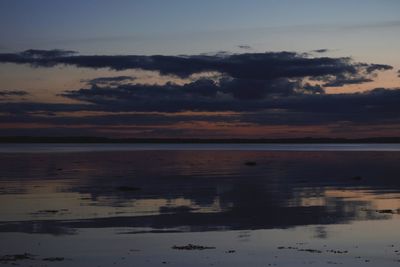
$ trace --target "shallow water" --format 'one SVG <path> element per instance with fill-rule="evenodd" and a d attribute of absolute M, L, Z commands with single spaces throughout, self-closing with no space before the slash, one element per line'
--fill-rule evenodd
<path fill-rule="evenodd" d="M 69 144 L 58 143 L 50 144 L 44 143 L 22 144 L 0 144 L 0 153 L 56 153 L 81 152 L 123 151 L 180 151 L 184 150 L 189 151 L 196 151 L 200 150 L 213 151 L 400 151 L 400 144 L 332 144 L 268 144 L 264 143 L 260 144 L 192 144 L 144 144 L 137 144 L 131 143 L 123 144 L 81 144 L 83 143 Z"/>
<path fill-rule="evenodd" d="M 31 146 L 23 153 L 17 153 L 22 147 L 17 147 L 11 152 L 9 147 L 0 154 L 0 256 L 27 253 L 35 255 L 32 259 L 2 262 L 6 266 L 16 262 L 22 266 L 56 265 L 61 266 L 159 266 L 163 265 L 180 266 L 290 266 L 309 265 L 322 266 L 336 264 L 347 266 L 371 265 L 398 266 L 400 258 L 399 208 L 400 202 L 400 153 L 389 149 L 361 149 L 328 151 L 316 149 L 313 144 L 308 150 L 296 151 L 236 149 L 195 150 L 185 149 L 138 149 L 113 151 L 92 145 L 76 150 L 75 146 L 60 150 L 47 144 L 41 153 L 33 153 Z M 173 246 L 183 246 L 188 244 L 215 247 L 215 249 L 193 250 L 175 250 Z M 64 257 L 59 261 L 42 261 L 48 257 Z"/>

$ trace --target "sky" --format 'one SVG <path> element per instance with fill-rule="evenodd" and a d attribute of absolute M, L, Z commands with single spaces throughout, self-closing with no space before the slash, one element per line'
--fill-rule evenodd
<path fill-rule="evenodd" d="M 118 138 L 261 138 L 344 137 L 349 138 L 399 136 L 400 132 L 400 45 L 400 0 L 308 0 L 192 1 L 174 0 L 118 1 L 0 0 L 0 136 L 100 136 Z"/>

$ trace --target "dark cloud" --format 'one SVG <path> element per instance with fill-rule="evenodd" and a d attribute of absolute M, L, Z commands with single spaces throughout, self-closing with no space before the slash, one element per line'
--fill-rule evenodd
<path fill-rule="evenodd" d="M 345 122 L 352 124 L 356 123 L 375 124 L 400 124 L 400 119 L 398 115 L 400 112 L 400 106 L 397 104 L 400 99 L 400 88 L 392 89 L 377 88 L 373 90 L 361 93 L 343 94 L 305 95 L 283 98 L 266 103 L 267 109 L 254 112 L 243 115 L 243 121 L 256 123 L 261 125 L 268 124 L 299 125 L 320 125 Z"/>
<path fill-rule="evenodd" d="M 325 92 L 321 85 L 312 85 L 309 83 L 305 83 L 299 91 L 306 94 L 324 94 Z"/>
<path fill-rule="evenodd" d="M 59 125 L 136 125 L 171 125 L 181 122 L 195 122 L 202 121 L 212 123 L 250 123 L 258 125 L 323 125 L 346 122 L 347 126 L 355 124 L 365 124 L 369 125 L 378 124 L 393 125 L 400 124 L 400 119 L 398 115 L 400 111 L 400 88 L 394 89 L 378 88 L 367 92 L 347 94 L 334 94 L 298 93 L 287 96 L 275 96 L 261 98 L 245 99 L 240 96 L 229 95 L 223 92 L 225 85 L 209 84 L 211 80 L 201 80 L 191 84 L 179 86 L 170 83 L 163 86 L 135 85 L 110 89 L 104 88 L 88 88 L 66 93 L 71 97 L 91 103 L 86 104 L 9 103 L 5 103 L 0 106 L 0 112 L 9 112 L 0 118 L 0 123 L 27 123 L 32 122 Z M 92 116 L 68 116 L 70 111 L 97 111 L 106 113 Z M 208 114 L 189 114 L 176 116 L 175 111 L 212 112 Z M 320 92 L 320 88 L 306 83 L 303 89 L 312 92 Z M 121 112 L 145 112 L 134 114 L 118 114 Z M 209 91 L 210 88 L 218 87 L 221 91 Z M 224 111 L 232 111 L 237 113 L 217 114 Z M 55 112 L 63 112 L 66 114 L 51 116 Z"/>
<path fill-rule="evenodd" d="M 357 71 L 351 71 L 339 73 L 335 75 L 326 75 L 313 77 L 309 78 L 314 81 L 324 82 L 321 86 L 328 87 L 340 87 L 351 84 L 360 84 L 370 82 L 376 77 L 378 71 L 384 71 L 393 69 L 393 67 L 388 65 L 378 64 L 355 63 L 354 66 Z"/>
<path fill-rule="evenodd" d="M 0 91 L 0 97 L 19 96 L 25 96 L 29 94 L 28 92 L 21 90 L 2 90 L 4 91 Z"/>
<path fill-rule="evenodd" d="M 185 83 L 168 82 L 164 84 L 140 84 L 135 82 L 135 77 L 125 76 L 103 77 L 81 81 L 86 84 L 83 88 L 73 89 L 63 92 L 61 96 L 71 99 L 81 101 L 81 104 L 57 104 L 2 101 L 0 123 L 41 123 L 58 126 L 89 125 L 94 127 L 109 126 L 164 126 L 182 123 L 196 123 L 200 122 L 237 124 L 270 125 L 292 126 L 297 125 L 322 125 L 347 123 L 351 125 L 360 124 L 400 124 L 400 105 L 400 88 L 389 89 L 381 88 L 362 93 L 338 94 L 325 94 L 325 87 L 340 87 L 350 84 L 360 84 L 372 81 L 379 71 L 392 69 L 390 65 L 359 63 L 347 58 L 316 57 L 290 52 L 276 52 L 233 54 L 225 53 L 185 56 L 89 56 L 75 55 L 72 51 L 54 50 L 29 50 L 21 53 L 0 54 L 0 62 L 7 62 L 47 67 L 58 65 L 70 65 L 79 67 L 100 68 L 104 67 L 116 70 L 137 69 L 156 71 L 164 75 L 172 75 L 189 78 Z M 0 96 L 21 96 L 27 93 L 23 91 L 4 91 Z M 82 111 L 99 112 L 99 114 L 88 116 L 67 115 L 71 112 L 84 112 Z M 208 71 L 217 72 L 214 77 L 190 76 Z M 213 114 L 190 114 L 175 116 L 177 112 L 209 112 Z M 170 128 L 178 134 L 185 134 L 183 129 Z M 167 128 L 154 128 L 154 131 L 166 131 Z M 233 114 L 217 114 L 221 112 L 235 112 Z"/>
<path fill-rule="evenodd" d="M 370 82 L 374 81 L 373 80 L 369 78 L 363 77 L 346 77 L 342 76 L 340 77 L 336 77 L 336 78 L 326 82 L 323 86 L 330 87 L 341 87 L 345 85 L 352 84 L 360 84 Z"/>
<path fill-rule="evenodd" d="M 399 90 L 376 89 L 365 93 L 324 95 L 325 91 L 321 85 L 308 83 L 300 79 L 277 79 L 273 80 L 239 79 L 228 77 L 223 77 L 218 80 L 203 78 L 183 85 L 179 85 L 171 82 L 161 85 L 137 84 L 125 84 L 114 87 L 103 87 L 91 86 L 77 90 L 66 91 L 62 95 L 66 97 L 91 103 L 104 110 L 133 111 L 150 111 L 167 112 L 190 111 L 258 111 L 266 109 L 279 109 L 292 110 L 296 112 L 309 106 L 311 111 L 317 112 L 328 107 L 334 112 L 339 113 L 348 104 L 352 110 L 359 108 L 364 109 L 367 113 L 371 110 L 380 107 L 383 111 L 393 107 L 393 99 L 399 99 Z M 322 77 L 323 86 L 338 86 L 346 84 L 356 84 L 371 81 L 362 77 L 358 74 L 353 77 L 349 76 L 327 77 Z M 306 117 L 304 120 L 310 119 Z"/>
<path fill-rule="evenodd" d="M 238 45 L 238 48 L 246 50 L 250 50 L 253 48 L 249 45 Z"/>
<path fill-rule="evenodd" d="M 311 52 L 320 53 L 324 53 L 329 52 L 329 49 L 316 49 L 318 50 L 314 50 Z"/>
<path fill-rule="evenodd" d="M 124 107 L 130 110 L 143 111 L 153 111 L 172 112 L 192 110 L 208 110 L 212 111 L 221 110 L 226 110 L 247 109 L 246 105 L 253 105 L 247 101 L 257 102 L 272 97 L 281 97 L 309 93 L 323 93 L 322 89 L 318 86 L 312 86 L 308 84 L 303 85 L 301 81 L 291 81 L 287 79 L 278 79 L 271 81 L 240 79 L 235 79 L 228 77 L 224 77 L 217 81 L 204 78 L 196 80 L 187 84 L 181 85 L 170 82 L 163 85 L 135 84 L 126 84 L 113 87 L 99 87 L 93 84 L 88 88 L 67 91 L 61 95 L 66 97 L 112 108 L 120 109 Z"/>
<path fill-rule="evenodd" d="M 361 63 L 355 63 L 349 58 L 313 57 L 306 56 L 308 55 L 291 52 L 274 52 L 258 53 L 230 54 L 175 56 L 164 56 L 160 55 L 148 56 L 125 55 L 115 56 L 102 56 L 96 55 L 92 56 L 74 55 L 70 55 L 70 51 L 51 50 L 47 51 L 49 55 L 44 50 L 33 51 L 29 50 L 21 53 L 16 53 L 0 54 L 0 62 L 22 64 L 29 64 L 33 66 L 41 66 L 45 67 L 54 66 L 59 64 L 66 65 L 72 65 L 77 67 L 100 68 L 109 68 L 115 70 L 138 69 L 153 71 L 157 71 L 164 75 L 174 75 L 182 77 L 187 77 L 196 73 L 211 71 L 222 73 L 236 79 L 245 79 L 268 80 L 283 78 L 293 78 L 316 77 L 330 75 L 334 76 L 339 75 L 362 73 L 370 74 L 375 71 L 388 69 L 392 66 Z"/>
<path fill-rule="evenodd" d="M 226 85 L 206 84 L 211 82 L 207 80 L 175 88 L 176 85 L 170 84 L 163 86 L 134 86 L 129 88 L 125 87 L 116 89 L 97 89 L 89 88 L 67 93 L 67 96 L 75 99 L 88 101 L 96 105 L 100 108 L 106 108 L 112 110 L 159 112 L 197 111 L 225 111 L 252 112 L 243 122 L 255 122 L 263 124 L 310 124 L 342 121 L 365 122 L 383 122 L 387 120 L 399 120 L 400 108 L 398 104 L 400 100 L 400 89 L 392 90 L 381 88 L 362 93 L 344 94 L 315 94 L 322 91 L 320 87 L 307 84 L 303 86 L 303 92 L 284 96 L 264 97 L 258 94 L 263 91 L 250 92 L 246 95 L 242 95 L 234 90 L 240 87 L 240 82 L 235 81 Z M 293 84 L 286 84 L 289 90 L 293 90 Z M 279 89 L 284 85 L 276 85 Z M 257 111 L 261 114 L 256 115 Z M 270 112 L 263 113 L 266 110 Z"/>
<path fill-rule="evenodd" d="M 126 76 L 117 76 L 113 77 L 100 77 L 88 80 L 82 80 L 82 82 L 84 82 L 90 85 L 95 86 L 117 86 L 124 83 L 125 82 L 130 82 L 136 79 L 134 78 L 136 77 Z"/>
<path fill-rule="evenodd" d="M 382 71 L 389 70 L 393 69 L 393 67 L 388 65 L 382 64 L 368 64 L 362 63 L 359 65 L 363 65 L 361 66 L 366 67 L 366 71 L 369 75 L 370 74 L 376 71 Z"/>

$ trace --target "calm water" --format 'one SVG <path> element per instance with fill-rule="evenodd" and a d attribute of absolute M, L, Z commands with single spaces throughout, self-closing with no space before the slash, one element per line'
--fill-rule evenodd
<path fill-rule="evenodd" d="M 0 262 L 6 267 L 16 263 L 22 266 L 211 266 L 301 266 L 305 265 L 328 266 L 339 264 L 346 266 L 399 266 L 400 254 L 399 210 L 400 206 L 400 156 L 397 145 L 149 145 L 35 145 L 1 145 L 0 162 Z M 201 250 L 176 250 L 172 246 L 184 246 L 190 244 L 214 248 Z M 4 255 L 24 254 L 31 253 L 30 259 L 5 261 Z M 42 261 L 49 257 L 60 257 L 58 261 Z"/>
<path fill-rule="evenodd" d="M 84 152 L 113 151 L 162 151 L 167 150 L 171 151 L 182 150 L 196 151 L 201 150 L 218 151 L 222 150 L 223 151 L 400 151 L 400 144 L 133 144 L 128 144 L 0 144 L 0 153 L 47 153 Z"/>

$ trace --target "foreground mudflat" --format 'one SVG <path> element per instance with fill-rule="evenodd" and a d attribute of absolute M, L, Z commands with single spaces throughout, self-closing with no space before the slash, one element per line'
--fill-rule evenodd
<path fill-rule="evenodd" d="M 117 151 L 38 153 L 0 153 L 0 265 L 41 266 L 190 266 L 299 266 L 303 265 L 328 266 L 339 263 L 348 266 L 375 265 L 398 267 L 400 258 L 399 210 L 400 206 L 400 152 L 390 151 L 222 151 L 186 150 Z"/>

